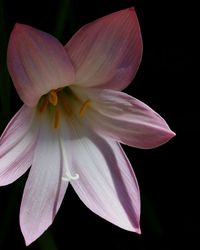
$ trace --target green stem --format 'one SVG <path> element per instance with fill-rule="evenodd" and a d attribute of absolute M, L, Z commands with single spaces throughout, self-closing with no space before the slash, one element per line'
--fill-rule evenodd
<path fill-rule="evenodd" d="M 71 14 L 70 9 L 71 11 L 71 5 L 70 0 L 60 0 L 58 11 L 56 17 L 54 29 L 54 35 L 60 40 L 61 40 L 64 32 L 64 30 L 66 26 L 67 20 L 71 19 Z"/>

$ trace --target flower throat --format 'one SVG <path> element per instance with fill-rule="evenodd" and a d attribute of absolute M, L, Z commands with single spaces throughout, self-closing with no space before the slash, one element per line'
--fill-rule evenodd
<path fill-rule="evenodd" d="M 84 101 L 77 97 L 69 87 L 64 87 L 66 88 L 62 88 L 54 89 L 50 91 L 46 94 L 42 96 L 40 100 L 38 105 L 38 109 L 39 113 L 43 113 L 48 110 L 50 110 L 53 115 L 52 122 L 55 129 L 60 127 L 61 116 L 62 110 L 69 117 L 76 113 L 74 106 L 76 106 L 75 103 L 78 103 L 79 106 L 78 111 L 78 116 L 83 117 L 86 111 L 91 104 L 91 102 L 88 98 Z"/>

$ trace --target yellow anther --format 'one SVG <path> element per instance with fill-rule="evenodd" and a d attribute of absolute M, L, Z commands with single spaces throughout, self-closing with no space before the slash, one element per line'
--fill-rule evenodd
<path fill-rule="evenodd" d="M 40 107 L 39 108 L 39 112 L 41 113 L 45 112 L 48 106 L 49 101 L 48 100 L 47 96 L 44 96 L 41 102 L 42 102 Z"/>
<path fill-rule="evenodd" d="M 82 118 L 85 113 L 88 107 L 90 106 L 91 102 L 89 99 L 85 101 L 82 105 L 79 112 L 79 113 Z"/>
<path fill-rule="evenodd" d="M 55 90 L 51 90 L 48 94 L 48 99 L 50 103 L 54 106 L 56 106 L 58 101 L 57 91 Z"/>
<path fill-rule="evenodd" d="M 54 115 L 54 128 L 59 128 L 60 126 L 60 120 L 61 114 L 59 109 L 56 109 Z"/>

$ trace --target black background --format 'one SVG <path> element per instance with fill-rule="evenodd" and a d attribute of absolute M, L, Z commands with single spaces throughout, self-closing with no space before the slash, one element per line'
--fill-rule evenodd
<path fill-rule="evenodd" d="M 199 197 L 198 192 L 198 162 L 195 158 L 198 154 L 196 145 L 199 125 L 198 120 L 199 113 L 197 93 L 195 87 L 197 81 L 194 76 L 194 57 L 196 53 L 193 14 L 194 6 L 176 1 L 158 1 L 92 0 L 71 0 L 67 7 L 71 11 L 66 20 L 63 36 L 58 37 L 64 45 L 75 31 L 83 25 L 100 17 L 115 11 L 135 5 L 141 28 L 144 46 L 143 59 L 137 75 L 133 83 L 124 91 L 145 102 L 163 116 L 177 136 L 168 143 L 156 149 L 148 150 L 141 150 L 124 146 L 126 152 L 136 173 L 141 190 L 142 205 L 141 224 L 142 236 L 122 230 L 103 220 L 87 209 L 69 186 L 61 207 L 50 229 L 37 241 L 30 245 L 27 249 L 101 249 L 126 250 L 133 249 L 138 250 L 158 249 L 162 250 L 173 249 L 198 249 L 199 245 L 198 238 L 197 205 Z M 17 22 L 28 24 L 52 34 L 56 34 L 55 30 L 59 13 L 59 6 L 62 1 L 51 0 L 47 1 L 18 1 L 2 0 L 7 34 L 11 32 L 13 25 Z M 19 227 L 18 217 L 23 188 L 27 174 L 19 180 L 8 186 L 0 188 L 0 250 L 10 249 L 17 250 L 25 249 L 24 241 Z M 22 104 L 12 86 L 12 109 L 10 119 Z M 57 248 L 50 244 L 48 247 L 44 246 L 45 239 L 49 234 L 53 235 Z"/>

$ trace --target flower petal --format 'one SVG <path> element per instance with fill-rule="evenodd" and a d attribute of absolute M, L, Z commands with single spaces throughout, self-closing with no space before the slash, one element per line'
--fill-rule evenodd
<path fill-rule="evenodd" d="M 46 33 L 29 26 L 20 24 L 16 24 L 11 34 L 8 47 L 8 68 L 17 91 L 23 102 L 29 106 L 34 106 L 42 95 L 50 91 L 50 90 L 69 85 L 74 79 L 74 71 L 69 58 L 64 48 L 57 39 Z"/>
<path fill-rule="evenodd" d="M 37 136 L 37 127 L 34 127 L 33 124 L 34 110 L 24 105 L 16 114 L 12 119 L 6 128 L 0 139 L 0 185 L 6 185 L 11 183 L 21 176 L 31 165 L 33 156 L 35 143 Z"/>
<path fill-rule="evenodd" d="M 97 86 L 120 90 L 125 88 L 131 82 L 135 75 L 139 66 L 142 55 L 142 42 L 139 24 L 134 8 L 131 8 L 113 13 L 97 20 L 82 27 L 71 39 L 66 45 L 66 49 L 70 56 L 77 72 L 75 83 L 82 86 Z"/>
<path fill-rule="evenodd" d="M 40 132 L 36 146 L 33 162 L 28 179 L 26 183 L 21 206 L 20 213 L 20 226 L 26 242 L 26 245 L 28 245 L 38 238 L 51 224 L 59 208 L 64 196 L 68 183 L 68 182 L 62 180 L 63 171 L 62 166 L 62 161 L 60 155 L 60 149 L 57 131 L 56 129 L 51 128 L 51 125 L 45 118 L 40 128 Z"/>
<path fill-rule="evenodd" d="M 86 206 L 98 215 L 112 223 L 124 229 L 140 233 L 139 219 L 140 215 L 140 197 L 138 184 L 132 168 L 120 145 L 113 140 L 102 137 L 76 125 L 72 130 L 75 134 L 71 133 L 71 140 L 65 140 L 65 144 L 69 155 L 72 155 L 72 165 L 73 171 L 79 175 L 79 179 L 71 182 L 71 184 L 80 198 Z"/>
<path fill-rule="evenodd" d="M 91 101 L 91 105 L 92 109 L 88 110 L 87 114 L 85 116 L 85 120 L 88 125 L 101 133 L 114 139 L 122 143 L 127 144 L 134 147 L 141 148 L 153 148 L 165 143 L 172 138 L 175 134 L 169 127 L 163 118 L 144 103 L 122 92 L 115 91 L 111 90 L 107 90 L 83 88 L 72 88 L 77 95 L 82 96 L 83 99 L 88 99 Z"/>

